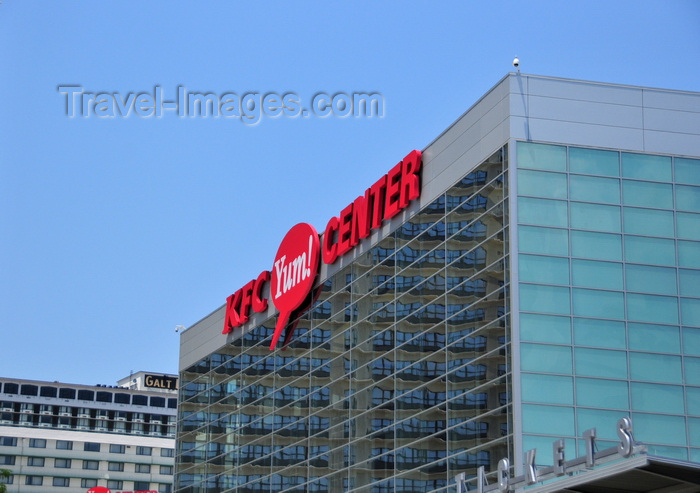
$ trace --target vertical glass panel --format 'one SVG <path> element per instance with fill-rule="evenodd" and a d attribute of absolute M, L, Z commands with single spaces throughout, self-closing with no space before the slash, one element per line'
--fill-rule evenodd
<path fill-rule="evenodd" d="M 589 202 L 598 202 L 614 204 L 620 204 L 620 184 L 619 179 L 594 177 L 574 175 L 570 175 L 570 192 L 571 200 L 575 200 Z"/>
<path fill-rule="evenodd" d="M 520 284 L 520 310 L 525 311 L 540 312 L 556 314 L 570 314 L 569 289 L 560 287 Z"/>
<path fill-rule="evenodd" d="M 526 371 L 571 374 L 572 368 L 571 347 L 523 343 L 521 346 L 521 370 Z"/>
<path fill-rule="evenodd" d="M 573 408 L 569 407 L 546 406 L 527 404 L 522 406 L 522 412 L 523 416 L 522 420 L 524 433 L 538 433 L 558 436 L 574 436 L 574 415 Z"/>
<path fill-rule="evenodd" d="M 519 250 L 523 252 L 539 253 L 557 255 L 568 255 L 568 231 L 561 229 L 557 229 L 528 226 L 518 226 Z"/>
<path fill-rule="evenodd" d="M 700 240 L 700 214 L 696 214 L 679 212 L 676 217 L 678 236 L 679 239 Z"/>
<path fill-rule="evenodd" d="M 649 454 L 655 456 L 664 457 L 686 461 L 688 460 L 688 453 L 686 447 L 675 447 L 651 444 L 647 446 Z"/>
<path fill-rule="evenodd" d="M 671 158 L 666 156 L 659 156 L 643 154 L 622 153 L 622 176 L 625 177 L 656 181 L 666 181 L 670 182 L 672 178 Z"/>
<path fill-rule="evenodd" d="M 613 151 L 579 148 L 573 147 L 569 149 L 570 169 L 571 173 L 577 173 L 610 176 L 619 176 L 619 154 Z"/>
<path fill-rule="evenodd" d="M 620 207 L 594 204 L 571 202 L 571 228 L 608 232 L 620 232 L 621 228 L 620 211 Z"/>
<path fill-rule="evenodd" d="M 588 317 L 603 318 L 624 319 L 624 298 L 621 292 L 604 291 L 584 289 L 573 289 L 573 309 L 574 315 Z"/>
<path fill-rule="evenodd" d="M 642 235 L 674 237 L 673 211 L 661 211 L 646 209 L 629 208 L 625 207 L 623 210 L 624 218 L 624 229 L 625 233 Z"/>
<path fill-rule="evenodd" d="M 520 280 L 526 282 L 534 282 L 552 284 L 569 284 L 569 272 L 568 259 L 562 258 L 520 254 L 519 257 L 519 270 Z"/>
<path fill-rule="evenodd" d="M 687 355 L 700 356 L 700 329 L 688 328 L 682 328 L 683 336 L 683 352 Z"/>
<path fill-rule="evenodd" d="M 681 298 L 681 313 L 682 321 L 684 325 L 700 326 L 700 299 Z"/>
<path fill-rule="evenodd" d="M 631 393 L 632 409 L 638 411 L 680 414 L 684 414 L 684 405 L 683 386 L 678 386 L 633 382 L 631 384 Z"/>
<path fill-rule="evenodd" d="M 551 453 L 552 449 L 552 443 L 555 439 L 550 436 L 543 436 L 523 435 L 523 452 L 534 449 L 538 451 L 536 455 L 536 462 L 538 466 L 551 466 L 553 458 Z M 573 439 L 565 439 L 564 442 L 566 453 L 569 454 L 575 449 L 575 440 Z"/>
<path fill-rule="evenodd" d="M 700 268 L 700 243 L 688 241 L 678 241 L 678 265 L 681 267 Z"/>
<path fill-rule="evenodd" d="M 572 271 L 573 285 L 593 288 L 612 289 L 623 290 L 623 277 L 622 264 L 616 263 L 573 259 L 572 262 Z"/>
<path fill-rule="evenodd" d="M 522 313 L 520 316 L 520 339 L 526 341 L 541 342 L 545 342 L 557 344 L 571 344 L 571 323 L 569 317 Z"/>
<path fill-rule="evenodd" d="M 678 302 L 677 298 L 661 296 L 634 294 L 627 294 L 628 319 L 631 320 L 652 323 L 657 323 L 678 324 Z"/>
<path fill-rule="evenodd" d="M 632 352 L 630 355 L 630 373 L 632 379 L 653 382 L 675 383 L 682 384 L 681 358 L 677 356 L 664 355 L 644 353 L 636 353 Z"/>
<path fill-rule="evenodd" d="M 526 195 L 559 199 L 567 199 L 567 187 L 566 174 L 545 172 L 528 170 L 518 170 L 518 195 Z"/>
<path fill-rule="evenodd" d="M 675 182 L 680 183 L 700 185 L 700 160 L 684 158 L 675 158 Z"/>
<path fill-rule="evenodd" d="M 659 267 L 628 264 L 626 268 L 627 291 L 636 291 L 660 294 L 677 294 L 676 271 L 674 268 Z"/>
<path fill-rule="evenodd" d="M 685 375 L 686 384 L 693 385 L 700 385 L 700 358 L 695 358 L 685 357 L 684 359 Z"/>
<path fill-rule="evenodd" d="M 562 146 L 558 146 L 525 142 L 517 142 L 517 158 L 518 168 L 531 168 L 552 170 L 559 171 L 566 171 L 566 148 Z"/>
<path fill-rule="evenodd" d="M 597 429 L 598 438 L 602 440 L 614 440 L 619 442 L 616 432 L 616 423 L 624 414 L 621 415 L 620 411 L 595 410 L 591 409 L 578 409 L 577 415 L 578 419 L 579 436 L 585 430 L 596 427 Z"/>
<path fill-rule="evenodd" d="M 688 418 L 688 425 L 690 441 L 690 446 L 700 446 L 700 419 L 692 418 Z M 696 460 L 691 458 L 691 460 L 698 461 Z M 696 451 L 700 453 L 700 450 Z M 697 457 L 700 458 L 700 455 Z"/>
<path fill-rule="evenodd" d="M 700 297 L 700 270 L 690 270 L 680 269 L 679 274 L 680 294 L 686 296 Z"/>
<path fill-rule="evenodd" d="M 627 378 L 627 360 L 626 353 L 622 351 L 582 348 L 575 348 L 575 360 L 576 374 L 588 376 L 621 379 Z"/>
<path fill-rule="evenodd" d="M 519 223 L 551 226 L 566 227 L 568 223 L 567 218 L 567 203 L 563 201 L 520 197 L 518 200 Z"/>
<path fill-rule="evenodd" d="M 694 187 L 679 185 L 676 188 L 676 209 L 681 210 L 695 212 L 700 212 L 700 187 Z"/>
<path fill-rule="evenodd" d="M 556 404 L 573 405 L 573 381 L 572 377 L 523 373 L 521 378 L 522 388 L 522 400 L 525 402 L 533 402 L 551 404 Z"/>
<path fill-rule="evenodd" d="M 598 407 L 623 410 L 629 409 L 628 386 L 627 381 L 593 379 L 589 378 L 576 378 L 576 393 L 577 397 L 576 402 L 577 406 L 592 407 Z"/>
<path fill-rule="evenodd" d="M 642 263 L 658 265 L 675 265 L 675 242 L 670 239 L 653 238 L 630 236 L 626 236 L 624 241 L 625 261 L 636 263 Z"/>
<path fill-rule="evenodd" d="M 574 331 L 574 340 L 576 345 L 598 347 L 616 349 L 626 349 L 626 335 L 624 322 L 578 318 L 575 318 L 573 323 Z"/>
<path fill-rule="evenodd" d="M 663 209 L 673 209 L 673 190 L 671 184 L 654 183 L 628 180 L 623 180 L 622 184 L 623 192 L 623 205 L 647 207 Z"/>
<path fill-rule="evenodd" d="M 629 343 L 630 350 L 641 351 L 680 353 L 680 345 L 679 328 L 676 326 L 652 325 L 648 324 L 628 323 Z"/>
<path fill-rule="evenodd" d="M 614 234 L 589 232 L 583 231 L 572 231 L 571 236 L 572 256 L 606 260 L 622 260 L 622 236 Z"/>
<path fill-rule="evenodd" d="M 634 426 L 634 436 L 637 441 L 645 443 L 662 443 L 676 445 L 686 445 L 686 431 L 685 418 L 678 416 L 666 416 L 654 414 L 650 414 L 632 413 L 632 419 Z"/>
<path fill-rule="evenodd" d="M 688 414 L 693 415 L 700 416 L 700 388 L 686 387 L 686 396 L 687 408 Z M 700 438 L 700 435 L 697 437 Z"/>

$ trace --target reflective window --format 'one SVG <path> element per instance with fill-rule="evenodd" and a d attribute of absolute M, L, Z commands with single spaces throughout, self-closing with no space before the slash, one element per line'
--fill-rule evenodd
<path fill-rule="evenodd" d="M 582 260 L 578 260 L 574 259 L 572 262 L 572 284 L 576 286 L 595 288 L 623 290 L 623 275 L 622 264 L 617 263 Z"/>
<path fill-rule="evenodd" d="M 618 322 L 606 320 L 600 320 L 581 318 L 574 318 L 573 326 L 574 328 L 574 339 L 576 345 L 597 347 L 615 349 L 626 349 L 626 334 L 624 322 Z"/>
<path fill-rule="evenodd" d="M 517 143 L 517 162 L 519 168 L 531 168 L 552 170 L 559 171 L 566 171 L 566 147 L 553 145 L 524 142 Z"/>
<path fill-rule="evenodd" d="M 678 212 L 676 216 L 677 230 L 678 238 L 683 239 L 700 240 L 700 214 L 696 214 L 683 212 Z"/>
<path fill-rule="evenodd" d="M 646 295 L 630 293 L 627 296 L 627 308 L 629 320 L 653 323 L 661 323 L 678 324 L 678 299 L 673 297 Z"/>
<path fill-rule="evenodd" d="M 534 285 L 528 284 L 522 284 L 520 287 L 520 305 L 522 311 L 542 312 L 556 314 L 570 314 L 569 288 Z"/>
<path fill-rule="evenodd" d="M 630 206 L 648 207 L 660 209 L 673 209 L 673 189 L 671 184 L 655 183 L 627 180 L 623 180 L 622 184 L 623 194 L 623 204 Z"/>
<path fill-rule="evenodd" d="M 608 350 L 583 348 L 575 348 L 575 354 L 576 374 L 580 375 L 611 378 L 627 378 L 627 358 L 625 352 Z"/>
<path fill-rule="evenodd" d="M 690 328 L 683 328 L 683 352 L 687 355 L 700 356 L 700 329 Z"/>
<path fill-rule="evenodd" d="M 677 294 L 676 270 L 672 268 L 658 267 L 629 264 L 626 267 L 626 281 L 628 290 L 633 291 L 660 294 L 666 294 L 673 295 Z"/>
<path fill-rule="evenodd" d="M 604 260 L 622 260 L 622 235 L 604 233 L 581 231 L 571 231 L 571 240 L 572 256 Z"/>
<path fill-rule="evenodd" d="M 567 230 L 528 226 L 520 226 L 518 229 L 519 247 L 522 252 L 538 253 L 556 255 L 568 255 L 569 250 L 568 245 L 568 234 Z"/>
<path fill-rule="evenodd" d="M 596 202 L 612 204 L 620 204 L 620 181 L 617 179 L 586 176 L 570 175 L 570 200 L 588 202 Z"/>
<path fill-rule="evenodd" d="M 546 226 L 567 227 L 568 223 L 567 212 L 567 204 L 565 201 L 524 197 L 518 198 L 518 205 L 519 223 Z"/>
<path fill-rule="evenodd" d="M 679 328 L 676 326 L 652 325 L 648 324 L 628 323 L 629 341 L 629 349 L 637 351 L 666 352 L 671 353 L 680 353 L 680 345 Z"/>
<path fill-rule="evenodd" d="M 654 354 L 630 352 L 630 375 L 632 379 L 651 382 L 682 383 L 681 357 L 677 356 Z"/>
<path fill-rule="evenodd" d="M 566 174 L 526 170 L 518 170 L 518 194 L 530 196 L 551 198 L 556 199 L 567 199 L 567 178 Z"/>
<path fill-rule="evenodd" d="M 674 237 L 673 212 L 625 207 L 623 210 L 624 220 L 624 229 L 625 233 L 640 235 Z"/>
<path fill-rule="evenodd" d="M 650 442 L 677 445 L 687 445 L 685 417 L 675 416 L 667 416 L 656 414 L 632 413 L 631 417 L 635 427 L 634 435 L 636 440 L 640 442 Z"/>
<path fill-rule="evenodd" d="M 675 181 L 680 183 L 700 185 L 700 160 L 684 158 L 675 158 Z"/>
<path fill-rule="evenodd" d="M 604 291 L 587 289 L 573 289 L 573 311 L 574 315 L 588 317 L 601 318 L 624 319 L 624 298 L 623 293 L 619 292 Z"/>
<path fill-rule="evenodd" d="M 683 324 L 687 325 L 700 326 L 700 299 L 681 298 L 681 315 Z"/>
<path fill-rule="evenodd" d="M 632 409 L 637 411 L 656 412 L 667 414 L 684 414 L 685 410 L 683 388 L 679 386 L 632 382 L 631 385 L 631 393 Z"/>
<path fill-rule="evenodd" d="M 526 282 L 533 282 L 551 284 L 569 284 L 569 264 L 566 258 L 547 257 L 532 255 L 525 255 L 521 254 L 519 257 L 519 266 L 520 280 Z"/>
<path fill-rule="evenodd" d="M 587 203 L 571 202 L 571 228 L 607 232 L 621 232 L 620 207 Z"/>
<path fill-rule="evenodd" d="M 558 436 L 574 436 L 574 413 L 573 408 L 548 405 L 546 406 L 542 405 L 524 404 L 522 407 L 522 420 L 523 432 L 528 433 L 537 433 Z"/>
<path fill-rule="evenodd" d="M 684 364 L 686 384 L 693 385 L 700 385 L 700 358 L 695 358 L 687 357 L 683 360 Z"/>
<path fill-rule="evenodd" d="M 633 236 L 626 236 L 624 241 L 625 259 L 627 262 L 674 266 L 676 261 L 675 250 L 675 243 L 672 239 L 653 238 L 649 238 Z M 680 257 L 681 246 L 679 242 L 679 255 Z"/>
<path fill-rule="evenodd" d="M 572 370 L 571 347 L 523 343 L 521 346 L 521 370 L 526 371 L 556 373 L 571 374 Z"/>
<path fill-rule="evenodd" d="M 683 296 L 687 296 L 700 297 L 700 270 L 690 270 L 680 269 L 679 274 L 680 294 Z"/>
<path fill-rule="evenodd" d="M 629 409 L 628 384 L 626 381 L 616 380 L 608 380 L 588 378 L 576 378 L 576 402 L 577 406 L 607 408 L 624 410 Z"/>
<path fill-rule="evenodd" d="M 522 393 L 522 398 L 524 402 L 535 402 L 540 403 L 573 405 L 573 378 L 571 377 L 549 375 L 531 374 L 524 373 L 521 377 Z"/>
<path fill-rule="evenodd" d="M 644 180 L 661 181 L 670 182 L 672 178 L 671 161 L 671 157 L 643 154 L 622 153 L 622 177 L 635 178 Z"/>
<path fill-rule="evenodd" d="M 571 147 L 569 150 L 570 168 L 570 173 L 577 173 L 608 176 L 619 176 L 619 156 L 618 152 L 602 150 Z"/>
<path fill-rule="evenodd" d="M 520 336 L 521 340 L 535 342 L 544 342 L 558 344 L 571 344 L 571 325 L 570 318 L 566 317 L 524 313 L 520 315 Z"/>

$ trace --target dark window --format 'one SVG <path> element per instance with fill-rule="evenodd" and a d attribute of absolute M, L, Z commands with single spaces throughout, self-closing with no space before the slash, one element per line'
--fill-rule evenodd
<path fill-rule="evenodd" d="M 172 493 L 172 485 L 168 484 L 159 484 L 158 487 L 158 493 Z"/>
<path fill-rule="evenodd" d="M 177 407 L 177 399 L 175 398 L 169 398 L 168 401 L 168 408 L 172 409 L 176 409 Z"/>
<path fill-rule="evenodd" d="M 161 451 L 161 456 L 164 457 L 174 457 L 174 449 L 164 448 L 162 448 Z"/>
<path fill-rule="evenodd" d="M 124 471 L 124 463 L 110 462 L 108 464 L 108 470 L 111 471 L 116 471 L 120 472 Z"/>
<path fill-rule="evenodd" d="M 114 401 L 115 403 L 126 404 L 130 404 L 130 395 L 125 393 L 116 393 L 114 396 Z"/>
<path fill-rule="evenodd" d="M 25 480 L 25 484 L 27 485 L 31 485 L 40 486 L 43 484 L 43 477 L 39 476 L 26 476 Z"/>
<path fill-rule="evenodd" d="M 57 397 L 57 390 L 55 387 L 43 386 L 40 389 L 40 395 L 43 397 Z"/>
<path fill-rule="evenodd" d="M 136 464 L 135 467 L 135 472 L 138 473 L 149 473 L 150 475 L 151 469 L 150 464 Z"/>
<path fill-rule="evenodd" d="M 75 399 L 76 397 L 76 391 L 75 389 L 67 388 L 60 388 L 59 391 L 59 398 L 66 399 Z"/>
<path fill-rule="evenodd" d="M 160 465 L 160 474 L 163 475 L 169 475 L 173 474 L 173 466 Z"/>
<path fill-rule="evenodd" d="M 56 449 L 68 450 L 72 450 L 73 446 L 73 441 L 57 440 L 56 445 Z"/>
<path fill-rule="evenodd" d="M 150 489 L 150 483 L 148 482 L 135 481 L 134 484 L 134 491 L 149 491 Z"/>
<path fill-rule="evenodd" d="M 15 465 L 16 458 L 14 455 L 10 456 L 11 455 L 0 455 L 0 465 Z"/>
<path fill-rule="evenodd" d="M 99 461 L 91 460 L 83 460 L 83 469 L 86 470 L 98 470 L 99 468 Z"/>
<path fill-rule="evenodd" d="M 78 399 L 81 400 L 85 400 L 94 401 L 94 391 L 88 390 L 78 390 Z"/>
<path fill-rule="evenodd" d="M 28 457 L 28 461 L 27 465 L 29 466 L 36 467 L 43 467 L 45 464 L 45 458 L 41 457 Z"/>
<path fill-rule="evenodd" d="M 159 407 L 164 408 L 165 406 L 165 398 L 161 397 L 151 397 L 150 400 L 150 405 L 154 407 Z"/>
<path fill-rule="evenodd" d="M 8 475 L 10 476 L 4 477 L 0 476 L 0 484 L 6 484 L 10 485 L 13 484 L 14 480 L 14 476 L 12 475 Z"/>
<path fill-rule="evenodd" d="M 140 405 L 144 406 L 148 405 L 148 401 L 147 396 L 139 395 L 133 395 L 132 398 L 132 404 L 136 405 Z"/>
<path fill-rule="evenodd" d="M 38 394 L 38 386 L 34 385 L 24 384 L 21 387 L 21 395 L 33 396 L 37 396 Z"/>
<path fill-rule="evenodd" d="M 81 479 L 81 488 L 85 489 L 86 488 L 91 488 L 97 486 L 97 479 Z"/>
<path fill-rule="evenodd" d="M 107 488 L 111 489 L 112 490 L 122 490 L 123 486 L 123 481 L 119 480 L 108 480 L 107 483 Z"/>
<path fill-rule="evenodd" d="M 46 439 L 40 439 L 32 438 L 29 443 L 29 447 L 32 448 L 46 448 Z"/>
<path fill-rule="evenodd" d="M 8 394 L 18 394 L 19 392 L 19 385 L 15 383 L 5 383 L 4 388 L 4 392 Z"/>
<path fill-rule="evenodd" d="M 54 461 L 54 467 L 57 468 L 71 468 L 71 459 L 56 458 Z"/>
<path fill-rule="evenodd" d="M 148 456 L 152 455 L 152 447 L 137 446 L 136 449 L 136 455 L 144 455 Z"/>
<path fill-rule="evenodd" d="M 85 442 L 84 447 L 84 451 L 96 452 L 100 452 L 100 443 L 90 442 Z"/>
<path fill-rule="evenodd" d="M 69 487 L 70 483 L 70 478 L 53 477 L 53 486 L 56 487 Z"/>
<path fill-rule="evenodd" d="M 110 444 L 110 447 L 109 452 L 112 453 L 124 454 L 125 452 L 125 445 L 115 444 Z"/>
<path fill-rule="evenodd" d="M 15 437 L 0 437 L 0 446 L 8 446 L 8 447 L 17 445 L 17 438 Z"/>
<path fill-rule="evenodd" d="M 100 402 L 104 402 L 111 403 L 112 401 L 112 394 L 111 392 L 101 391 L 97 391 L 96 396 L 96 401 Z"/>

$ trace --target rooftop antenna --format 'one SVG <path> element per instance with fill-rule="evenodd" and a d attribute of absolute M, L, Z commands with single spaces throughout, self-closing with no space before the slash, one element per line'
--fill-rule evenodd
<path fill-rule="evenodd" d="M 516 68 L 518 73 L 520 73 L 519 64 L 519 59 L 517 55 L 516 55 L 512 63 L 515 68 Z"/>

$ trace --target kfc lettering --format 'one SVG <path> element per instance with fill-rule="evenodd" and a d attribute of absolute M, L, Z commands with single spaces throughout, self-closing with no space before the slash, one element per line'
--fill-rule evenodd
<path fill-rule="evenodd" d="M 272 276 L 270 291 L 273 303 L 280 312 L 271 347 L 272 351 L 293 310 L 298 308 L 310 292 L 319 269 L 319 248 L 324 263 L 332 264 L 341 256 L 349 252 L 363 239 L 367 238 L 372 230 L 380 228 L 385 220 L 391 219 L 408 206 L 411 201 L 419 197 L 421 192 L 420 175 L 422 164 L 422 151 L 414 150 L 375 183 L 340 212 L 339 216 L 330 218 L 320 242 L 315 229 L 309 224 L 301 223 L 290 229 L 281 244 L 274 262 L 272 271 L 262 271 L 259 276 L 227 298 L 223 334 L 231 333 L 234 328 L 244 325 L 249 319 L 251 309 L 258 314 L 268 309 L 268 300 L 262 296 L 264 288 Z"/>

